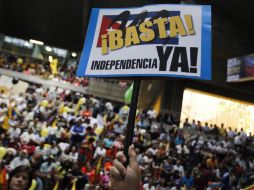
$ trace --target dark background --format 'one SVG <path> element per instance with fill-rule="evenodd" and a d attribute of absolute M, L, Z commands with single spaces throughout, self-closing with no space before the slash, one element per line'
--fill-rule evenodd
<path fill-rule="evenodd" d="M 90 13 L 91 7 L 123 7 L 140 6 L 155 3 L 179 3 L 179 0 L 107 0 L 21 0 L 0 0 L 0 32 L 6 34 L 24 39 L 38 39 L 48 44 L 68 49 L 81 51 L 83 46 L 86 29 Z M 254 15 L 253 11 L 254 5 L 254 1 L 248 0 L 218 0 L 206 1 L 196 0 L 195 3 L 202 4 L 208 4 L 209 1 L 212 6 L 213 36 L 213 52 L 216 57 L 230 57 L 245 54 L 252 52 L 254 48 L 253 43 L 254 37 L 253 26 Z"/>

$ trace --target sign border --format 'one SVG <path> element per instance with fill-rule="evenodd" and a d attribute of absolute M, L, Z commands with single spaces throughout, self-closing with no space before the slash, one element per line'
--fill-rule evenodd
<path fill-rule="evenodd" d="M 87 68 L 87 64 L 89 60 L 94 37 L 92 38 L 89 36 L 94 36 L 97 24 L 100 9 L 134 9 L 149 6 L 153 5 L 147 5 L 139 7 L 121 8 L 93 8 L 91 14 L 91 19 L 90 19 L 86 36 L 82 53 L 76 74 L 76 76 L 81 77 L 99 77 L 103 78 L 126 77 L 138 77 L 136 76 L 145 77 L 168 77 L 198 79 L 211 80 L 212 76 L 211 75 L 211 46 L 212 46 L 211 41 L 211 5 L 198 5 L 180 4 L 182 5 L 174 4 L 157 4 L 153 6 L 167 5 L 188 6 L 201 6 L 202 10 L 202 20 L 201 41 L 201 69 L 200 76 L 175 75 L 173 74 L 125 74 L 103 75 L 97 75 L 99 74 L 91 75 L 93 74 L 84 75 Z M 202 66 L 205 62 L 206 67 Z"/>

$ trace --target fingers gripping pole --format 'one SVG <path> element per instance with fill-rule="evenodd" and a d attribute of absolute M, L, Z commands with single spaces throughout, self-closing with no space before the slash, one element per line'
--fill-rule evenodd
<path fill-rule="evenodd" d="M 129 147 L 132 143 L 134 131 L 135 123 L 135 119 L 136 115 L 137 105 L 139 93 L 140 86 L 141 82 L 141 78 L 140 77 L 136 77 L 134 80 L 133 90 L 132 95 L 130 107 L 129 115 L 128 119 L 127 128 L 125 136 L 124 149 L 124 154 L 126 157 L 126 161 L 125 165 L 128 165 L 129 161 L 128 151 Z"/>

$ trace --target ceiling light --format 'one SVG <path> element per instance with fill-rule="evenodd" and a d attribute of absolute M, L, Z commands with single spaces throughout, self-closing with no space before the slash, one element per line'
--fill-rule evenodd
<path fill-rule="evenodd" d="M 73 51 L 71 55 L 73 56 L 71 57 L 76 57 L 78 55 L 74 52 Z"/>
<path fill-rule="evenodd" d="M 46 51 L 51 52 L 52 50 L 52 48 L 48 46 L 45 47 Z"/>
<path fill-rule="evenodd" d="M 43 45 L 44 43 L 41 41 L 36 40 L 32 39 L 28 40 L 32 43 L 39 45 Z"/>

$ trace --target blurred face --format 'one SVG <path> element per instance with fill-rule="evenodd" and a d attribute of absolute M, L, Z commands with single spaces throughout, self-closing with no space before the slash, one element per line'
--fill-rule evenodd
<path fill-rule="evenodd" d="M 24 172 L 20 172 L 22 173 L 19 173 L 13 176 L 10 183 L 10 190 L 24 190 L 28 188 L 29 178 L 28 174 Z"/>
<path fill-rule="evenodd" d="M 22 159 L 26 158 L 26 153 L 22 152 L 21 152 L 20 156 Z"/>
<path fill-rule="evenodd" d="M 33 133 L 33 129 L 30 128 L 29 130 L 29 134 L 32 134 Z"/>

